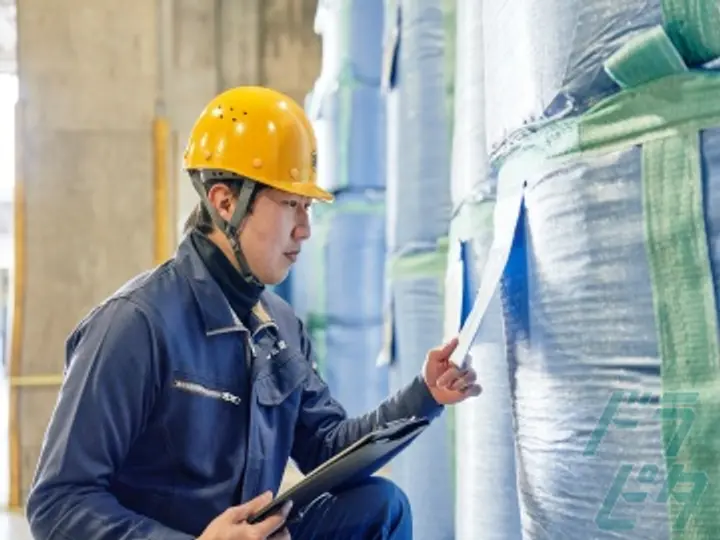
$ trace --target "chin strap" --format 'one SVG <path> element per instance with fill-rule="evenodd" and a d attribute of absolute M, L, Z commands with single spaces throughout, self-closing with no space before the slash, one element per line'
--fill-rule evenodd
<path fill-rule="evenodd" d="M 241 249 L 239 239 L 239 227 L 244 217 L 248 214 L 252 196 L 255 190 L 256 182 L 225 171 L 202 170 L 190 172 L 190 177 L 194 188 L 200 197 L 214 224 L 224 233 L 228 240 L 239 266 L 239 273 L 246 282 L 257 285 L 263 285 L 253 274 Z M 229 221 L 224 220 L 209 201 L 205 187 L 208 181 L 216 181 L 241 180 L 241 185 L 234 212 Z"/>

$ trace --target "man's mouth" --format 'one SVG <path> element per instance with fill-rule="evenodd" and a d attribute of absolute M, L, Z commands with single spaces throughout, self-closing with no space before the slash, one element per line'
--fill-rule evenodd
<path fill-rule="evenodd" d="M 286 258 L 288 258 L 291 262 L 295 263 L 297 259 L 300 252 L 298 251 L 290 251 L 292 252 L 287 252 L 284 254 Z"/>

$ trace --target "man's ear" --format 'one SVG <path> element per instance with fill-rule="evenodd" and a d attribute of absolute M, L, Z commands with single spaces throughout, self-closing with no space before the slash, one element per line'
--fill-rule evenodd
<path fill-rule="evenodd" d="M 212 186 L 208 191 L 207 196 L 209 201 L 219 214 L 225 221 L 229 221 L 231 219 L 235 206 L 234 198 L 232 192 L 226 184 L 219 183 Z"/>

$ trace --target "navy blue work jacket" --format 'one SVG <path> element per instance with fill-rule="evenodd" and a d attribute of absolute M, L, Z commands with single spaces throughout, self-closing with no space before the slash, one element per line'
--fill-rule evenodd
<path fill-rule="evenodd" d="M 247 325 L 241 324 L 189 240 L 185 239 L 171 261 L 130 281 L 86 317 L 68 338 L 65 380 L 46 434 L 26 510 L 35 540 L 185 540 L 197 537 L 210 522 L 229 507 L 248 500 L 269 489 L 277 493 L 289 457 L 306 473 L 383 423 L 414 415 L 433 418 L 442 412 L 420 377 L 365 416 L 350 419 L 313 368 L 313 351 L 305 330 L 289 305 L 269 291 L 264 292 Z"/>

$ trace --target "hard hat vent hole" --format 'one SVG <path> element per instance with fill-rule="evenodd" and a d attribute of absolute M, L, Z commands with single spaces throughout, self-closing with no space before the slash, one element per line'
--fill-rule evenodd
<path fill-rule="evenodd" d="M 243 111 L 243 115 L 247 115 L 248 114 L 247 111 Z"/>
<path fill-rule="evenodd" d="M 232 122 L 236 122 L 237 120 L 234 116 L 232 119 Z"/>

